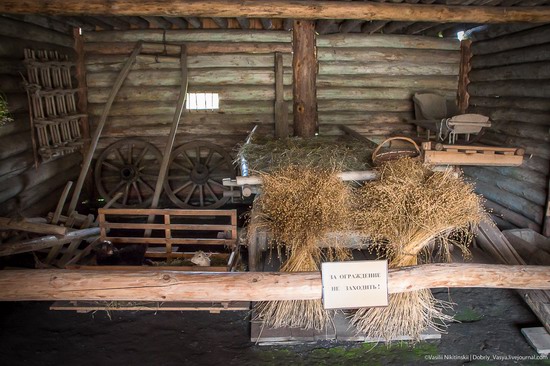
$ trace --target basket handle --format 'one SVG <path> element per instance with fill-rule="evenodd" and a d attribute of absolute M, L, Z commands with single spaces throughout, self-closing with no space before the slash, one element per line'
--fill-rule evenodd
<path fill-rule="evenodd" d="M 374 160 L 379 151 L 382 147 L 382 146 L 391 141 L 396 140 L 401 140 L 409 142 L 414 146 L 418 153 L 418 154 L 422 154 L 418 146 L 415 141 L 410 138 L 406 137 L 398 136 L 396 137 L 392 137 L 388 138 L 378 145 L 376 149 L 373 151 L 372 158 Z"/>

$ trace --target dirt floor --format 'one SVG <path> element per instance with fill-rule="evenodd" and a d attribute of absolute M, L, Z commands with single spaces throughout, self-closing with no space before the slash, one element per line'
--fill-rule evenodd
<path fill-rule="evenodd" d="M 48 310 L 50 303 L 0 303 L 0 364 L 5 365 L 83 365 L 317 365 L 472 365 L 509 364 L 528 365 L 535 364 L 550 365 L 549 359 L 539 361 L 511 359 L 503 361 L 498 358 L 519 358 L 536 355 L 520 333 L 520 328 L 541 325 L 515 292 L 506 290 L 484 289 L 453 289 L 449 295 L 456 304 L 455 311 L 462 323 L 452 323 L 439 342 L 411 345 L 397 344 L 389 348 L 385 345 L 325 342 L 290 346 L 258 346 L 249 341 L 249 314 L 243 311 L 214 314 L 193 312 L 101 312 L 82 314 L 72 312 Z M 448 299 L 448 291 L 438 290 L 436 296 Z"/>

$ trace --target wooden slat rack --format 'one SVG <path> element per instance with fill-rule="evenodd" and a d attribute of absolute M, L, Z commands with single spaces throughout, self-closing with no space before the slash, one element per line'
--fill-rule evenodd
<path fill-rule="evenodd" d="M 184 253 L 179 246 L 189 246 L 208 252 L 212 252 L 211 246 L 215 246 L 217 252 L 212 254 L 212 258 L 224 259 L 228 266 L 216 266 L 208 267 L 208 270 L 226 271 L 231 269 L 236 263 L 238 252 L 237 219 L 236 210 L 216 210 L 166 209 L 99 209 L 98 215 L 100 230 L 100 238 L 105 241 L 110 241 L 114 244 L 141 244 L 149 246 L 146 254 L 148 258 L 164 259 L 169 262 L 175 259 L 189 259 L 195 254 L 188 250 Z M 151 230 L 151 237 L 144 237 L 144 232 Z M 151 223 L 147 223 L 149 216 L 155 217 Z M 205 267 L 195 267 L 188 268 L 195 271 Z M 206 221 L 214 221 L 214 223 L 203 223 Z M 225 250 L 229 252 L 219 252 Z"/>
<path fill-rule="evenodd" d="M 424 158 L 424 162 L 433 165 L 468 165 L 472 166 L 476 165 L 483 166 L 517 166 L 521 165 L 523 161 L 524 149 L 518 148 L 510 148 L 486 146 L 454 145 L 447 145 L 439 143 L 427 142 L 423 142 L 422 147 Z"/>

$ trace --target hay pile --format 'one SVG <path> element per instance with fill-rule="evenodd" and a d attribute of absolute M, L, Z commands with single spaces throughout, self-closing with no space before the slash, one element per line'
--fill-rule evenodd
<path fill-rule="evenodd" d="M 348 260 L 351 256 L 350 250 L 334 247 L 327 251 L 322 251 L 316 243 L 329 232 L 348 230 L 352 212 L 351 208 L 352 196 L 351 188 L 339 179 L 335 169 L 315 169 L 292 165 L 269 174 L 263 174 L 263 192 L 257 199 L 254 205 L 254 211 L 251 221 L 253 226 L 267 226 L 276 240 L 275 244 L 280 256 L 284 253 L 287 259 L 281 267 L 282 272 L 319 271 L 321 260 Z M 331 319 L 330 314 L 324 310 L 321 300 L 305 300 L 303 301 L 282 301 L 262 302 L 256 308 L 257 318 L 263 321 L 270 327 L 276 328 L 285 326 L 306 329 L 323 329 Z"/>
<path fill-rule="evenodd" d="M 255 173 L 262 172 L 275 172 L 280 169 L 295 165 L 317 169 L 335 169 L 341 171 L 366 170 L 371 166 L 370 161 L 373 149 L 365 146 L 365 143 L 354 140 L 348 141 L 340 141 L 330 137 L 318 137 L 307 139 L 295 137 L 286 139 L 270 140 L 263 140 L 258 137 L 253 137 L 251 142 L 240 147 L 237 153 L 238 157 L 244 156 L 248 162 L 250 171 Z M 236 166 L 241 162 L 237 159 Z"/>
<path fill-rule="evenodd" d="M 481 198 L 473 192 L 473 187 L 459 178 L 455 178 L 449 173 L 433 172 L 416 160 L 406 158 L 384 164 L 380 169 L 380 180 L 367 183 L 358 191 L 359 206 L 356 215 L 357 228 L 371 237 L 376 243 L 374 248 L 380 257 L 388 259 L 390 268 L 414 265 L 431 260 L 431 249 L 436 245 L 439 259 L 450 261 L 450 251 L 452 246 L 458 246 L 466 257 L 469 253 L 466 247 L 471 237 L 472 228 L 478 224 L 484 215 Z M 429 327 L 438 328 L 447 321 L 452 320 L 441 311 L 449 304 L 436 300 L 429 289 L 421 291 L 390 295 L 388 308 L 359 309 L 353 316 L 352 321 L 358 331 L 368 336 L 390 340 L 402 335 L 409 335 L 418 340 L 421 331 Z"/>

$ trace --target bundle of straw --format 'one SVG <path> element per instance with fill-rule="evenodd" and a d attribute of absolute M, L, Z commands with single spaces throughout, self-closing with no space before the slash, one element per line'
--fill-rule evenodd
<path fill-rule="evenodd" d="M 265 141 L 260 137 L 254 136 L 251 142 L 240 146 L 236 156 L 245 158 L 248 162 L 250 171 L 259 172 L 273 172 L 287 167 L 296 165 L 318 169 L 347 171 L 354 170 L 364 170 L 368 168 L 372 150 L 365 146 L 365 143 L 353 140 L 349 141 L 340 141 L 330 137 L 324 137 L 318 136 L 311 139 L 306 139 L 295 137 L 286 139 L 270 140 Z"/>
<path fill-rule="evenodd" d="M 473 191 L 473 187 L 449 173 L 433 172 L 416 160 L 406 158 L 386 163 L 380 169 L 380 180 L 365 184 L 358 193 L 359 209 L 356 216 L 358 227 L 375 241 L 375 248 L 380 256 L 388 257 L 390 268 L 415 265 L 423 259 L 429 260 L 429 250 L 432 244 L 438 244 L 440 258 L 449 262 L 451 246 L 458 246 L 465 256 L 470 255 L 467 246 L 473 229 L 484 216 L 481 199 Z M 442 312 L 450 304 L 435 299 L 429 290 L 390 295 L 388 308 L 358 309 L 351 320 L 358 331 L 372 337 L 390 340 L 400 336 L 407 335 L 419 340 L 421 331 L 429 327 L 437 329 L 452 319 Z"/>
<path fill-rule="evenodd" d="M 319 271 L 320 262 L 325 259 L 345 260 L 350 258 L 350 251 L 336 246 L 323 253 L 317 243 L 329 232 L 348 230 L 350 224 L 352 195 L 351 188 L 339 179 L 334 169 L 317 169 L 300 167 L 293 165 L 281 169 L 270 174 L 263 174 L 263 194 L 257 197 L 251 222 L 251 227 L 267 226 L 272 232 L 280 258 L 283 251 L 288 259 L 281 267 L 282 272 Z M 285 301 L 263 302 L 256 307 L 257 318 L 265 322 L 269 327 L 276 328 L 285 326 L 306 329 L 323 329 L 331 319 L 330 314 L 324 310 L 320 300 L 305 300 L 303 301 Z"/>

